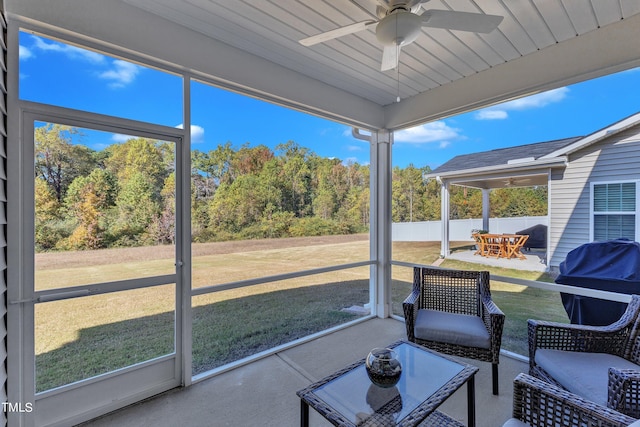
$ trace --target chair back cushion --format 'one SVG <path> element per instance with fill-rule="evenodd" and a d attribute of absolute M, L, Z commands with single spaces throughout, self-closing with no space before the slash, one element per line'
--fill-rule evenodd
<path fill-rule="evenodd" d="M 489 293 L 488 287 L 489 279 L 488 272 L 418 268 L 415 273 L 420 276 L 413 279 L 419 281 L 421 288 L 420 308 L 424 309 L 444 311 L 461 314 L 480 316 L 481 293 Z"/>

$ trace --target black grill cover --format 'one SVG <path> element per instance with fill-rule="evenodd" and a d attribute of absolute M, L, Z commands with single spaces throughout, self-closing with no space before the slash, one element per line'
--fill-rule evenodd
<path fill-rule="evenodd" d="M 560 275 L 555 279 L 556 283 L 628 294 L 640 294 L 640 243 L 625 239 L 617 239 L 601 242 L 596 242 L 585 244 L 569 252 L 565 260 L 560 265 Z M 618 320 L 626 309 L 627 304 L 623 303 L 569 294 L 561 293 L 562 301 L 571 323 L 598 326 L 608 325 Z"/>
<path fill-rule="evenodd" d="M 547 226 L 542 224 L 538 224 L 523 230 L 519 231 L 514 234 L 523 235 L 528 235 L 529 237 L 525 242 L 524 247 L 525 249 L 538 248 L 546 249 L 547 245 Z"/>

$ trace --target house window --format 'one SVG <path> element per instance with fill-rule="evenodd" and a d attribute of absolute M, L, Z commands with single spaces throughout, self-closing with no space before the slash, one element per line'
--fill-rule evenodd
<path fill-rule="evenodd" d="M 636 182 L 620 182 L 616 183 L 600 183 L 592 185 L 593 203 L 593 223 L 593 241 L 599 241 L 620 238 L 627 238 L 631 240 L 636 240 L 637 193 L 637 187 Z"/>

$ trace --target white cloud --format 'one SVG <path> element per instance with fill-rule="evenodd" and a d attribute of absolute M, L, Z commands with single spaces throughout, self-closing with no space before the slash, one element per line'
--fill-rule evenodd
<path fill-rule="evenodd" d="M 102 64 L 109 66 L 110 68 L 97 74 L 99 78 L 109 81 L 109 87 L 114 88 L 121 88 L 133 82 L 142 69 L 142 67 L 126 61 L 115 59 L 109 64 L 107 61 L 107 57 L 99 53 L 84 49 L 74 46 L 47 40 L 33 35 L 33 45 L 31 50 L 20 45 L 20 55 L 21 59 L 33 56 L 35 51 L 60 53 L 72 60 L 81 60 L 95 65 Z"/>
<path fill-rule="evenodd" d="M 33 47 L 37 50 L 62 53 L 71 59 L 79 59 L 94 63 L 101 63 L 105 61 L 105 56 L 95 52 L 69 45 L 53 42 L 48 42 L 41 38 L 35 36 L 33 37 L 34 43 Z"/>
<path fill-rule="evenodd" d="M 198 125 L 191 125 L 190 131 L 191 135 L 191 142 L 192 144 L 203 143 L 204 141 L 204 128 Z M 184 125 L 180 124 L 175 127 L 181 129 L 183 129 Z"/>
<path fill-rule="evenodd" d="M 365 147 L 354 145 L 349 145 L 345 148 L 349 151 L 362 151 L 364 148 Z"/>
<path fill-rule="evenodd" d="M 30 58 L 34 56 L 33 52 L 28 48 L 26 46 L 20 45 L 19 46 L 19 60 L 25 60 Z"/>
<path fill-rule="evenodd" d="M 204 128 L 200 126 L 196 125 L 191 125 L 191 142 L 194 143 L 200 143 L 204 142 Z"/>
<path fill-rule="evenodd" d="M 103 79 L 110 80 L 109 86 L 113 88 L 122 88 L 129 84 L 134 80 L 141 69 L 138 65 L 122 60 L 116 60 L 112 61 L 113 69 L 102 72 L 98 76 Z"/>
<path fill-rule="evenodd" d="M 114 142 L 118 142 L 119 143 L 128 141 L 130 139 L 135 139 L 135 137 L 133 136 L 122 134 L 114 134 L 111 138 Z"/>
<path fill-rule="evenodd" d="M 394 133 L 394 142 L 401 142 L 419 144 L 436 142 L 443 146 L 443 144 L 448 144 L 451 140 L 461 138 L 460 131 L 461 130 L 450 127 L 443 121 L 437 121 L 399 131 Z"/>
<path fill-rule="evenodd" d="M 559 102 L 565 99 L 569 91 L 567 87 L 560 88 L 518 99 L 510 101 L 494 106 L 483 109 L 477 112 L 474 117 L 478 120 L 502 120 L 508 118 L 508 111 L 519 111 L 536 108 L 541 108 L 553 103 Z"/>
<path fill-rule="evenodd" d="M 508 118 L 508 114 L 507 111 L 501 110 L 484 109 L 476 113 L 476 119 L 481 120 L 499 120 Z"/>
<path fill-rule="evenodd" d="M 539 108 L 554 103 L 562 101 L 570 90 L 566 87 L 560 88 L 541 93 L 518 99 L 507 102 L 501 105 L 504 109 L 513 110 L 520 110 L 532 108 Z"/>

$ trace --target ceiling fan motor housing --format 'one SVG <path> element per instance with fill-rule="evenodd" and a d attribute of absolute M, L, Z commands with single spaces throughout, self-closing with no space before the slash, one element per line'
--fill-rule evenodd
<path fill-rule="evenodd" d="M 422 19 L 419 15 L 403 10 L 397 10 L 383 18 L 376 26 L 376 36 L 379 42 L 385 46 L 393 45 L 404 46 L 413 42 L 421 34 Z"/>

